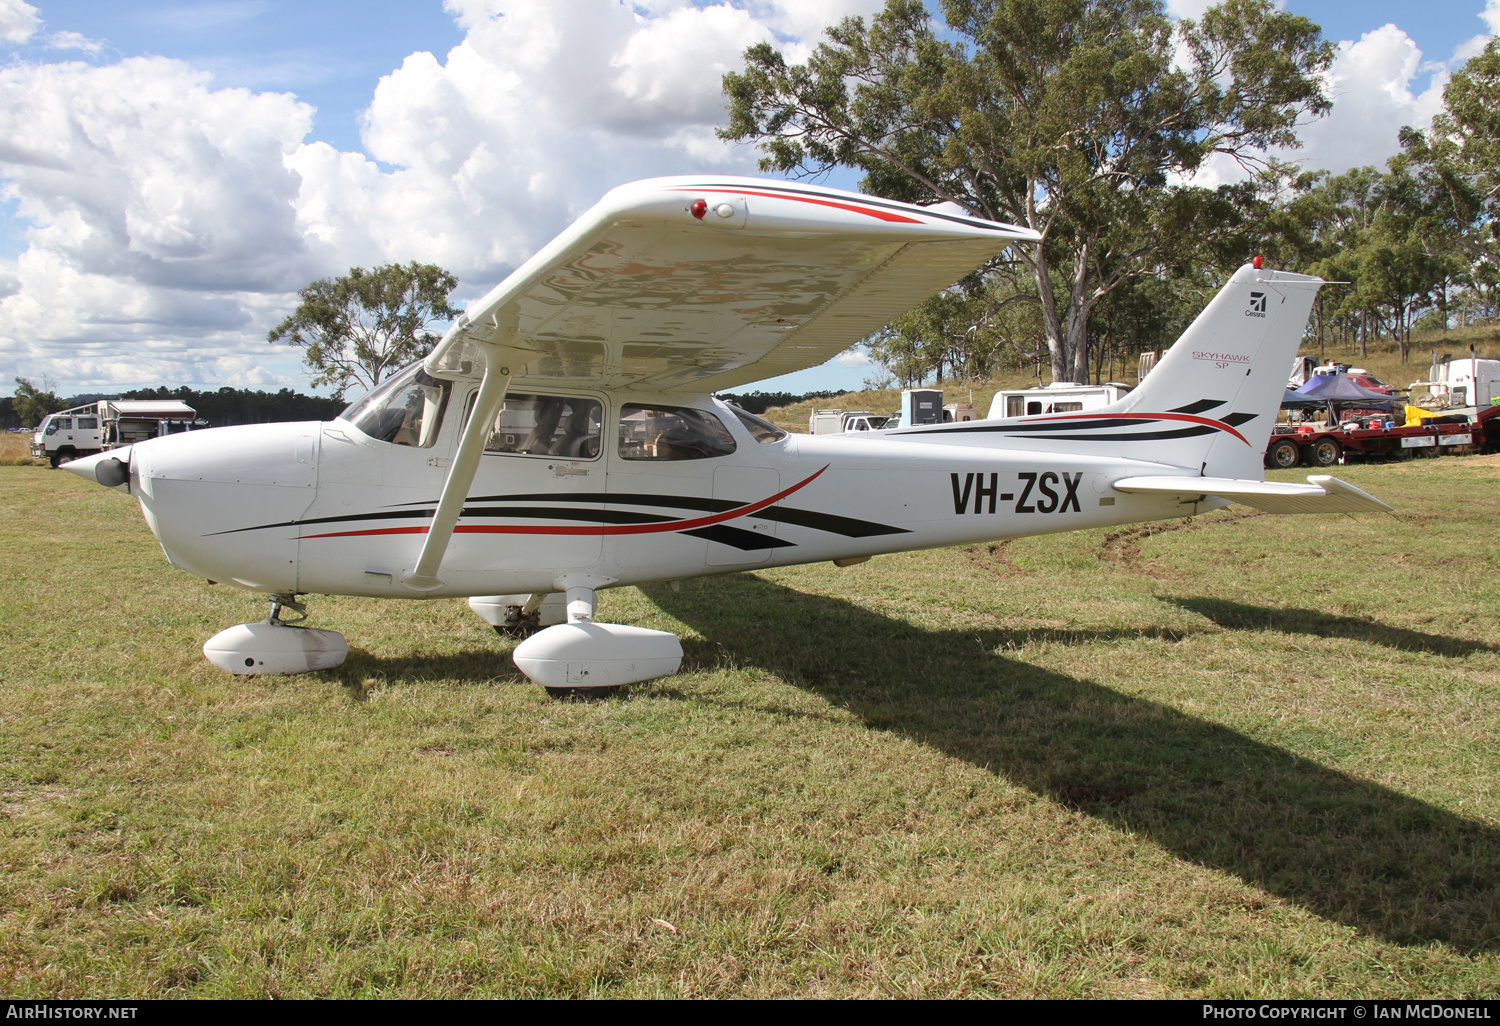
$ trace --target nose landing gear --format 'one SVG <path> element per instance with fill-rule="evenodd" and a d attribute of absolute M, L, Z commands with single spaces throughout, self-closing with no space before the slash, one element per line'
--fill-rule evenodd
<path fill-rule="evenodd" d="M 294 594 L 277 593 L 270 596 L 270 612 L 264 621 L 231 627 L 214 636 L 203 647 L 204 656 L 219 669 L 238 675 L 302 673 L 335 668 L 343 663 L 349 651 L 342 635 L 335 631 L 298 626 L 307 616 L 305 605 Z M 297 614 L 296 619 L 282 620 L 285 609 Z"/>

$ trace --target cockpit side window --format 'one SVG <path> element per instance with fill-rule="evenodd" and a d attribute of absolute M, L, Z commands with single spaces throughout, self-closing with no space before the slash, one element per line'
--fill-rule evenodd
<path fill-rule="evenodd" d="M 636 404 L 627 404 L 621 408 L 619 447 L 619 457 L 629 460 L 689 460 L 711 458 L 733 453 L 736 447 L 733 437 L 718 418 L 704 410 Z"/>
<path fill-rule="evenodd" d="M 430 377 L 419 363 L 393 378 L 347 409 L 341 416 L 371 438 L 398 445 L 424 448 L 431 447 L 436 441 L 451 390 L 451 382 Z"/>
<path fill-rule="evenodd" d="M 567 459 L 594 459 L 600 454 L 603 406 L 598 400 L 588 398 L 517 394 L 507 394 L 491 427 L 484 451 L 492 453 L 550 456 Z"/>

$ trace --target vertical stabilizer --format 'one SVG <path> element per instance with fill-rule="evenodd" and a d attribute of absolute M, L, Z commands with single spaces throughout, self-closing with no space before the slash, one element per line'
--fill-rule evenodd
<path fill-rule="evenodd" d="M 1263 479 L 1263 455 L 1285 391 L 1286 371 L 1298 350 L 1321 278 L 1259 269 L 1247 265 L 1239 269 L 1133 392 L 1108 408 L 1108 412 L 1159 415 L 1171 422 L 1149 436 L 1126 442 L 1122 456 L 1197 469 L 1205 476 L 1257 480 Z"/>

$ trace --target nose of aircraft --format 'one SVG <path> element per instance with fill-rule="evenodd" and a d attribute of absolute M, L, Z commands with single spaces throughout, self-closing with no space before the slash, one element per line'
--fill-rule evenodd
<path fill-rule="evenodd" d="M 130 491 L 129 483 L 130 479 L 133 445 L 81 458 L 62 465 L 63 469 L 103 486 L 126 492 Z"/>
<path fill-rule="evenodd" d="M 297 591 L 298 520 L 315 500 L 321 424 L 291 423 L 220 428 L 152 439 L 64 464 L 64 469 L 95 483 L 131 494 L 140 501 L 145 518 L 171 563 L 197 575 L 264 591 Z"/>

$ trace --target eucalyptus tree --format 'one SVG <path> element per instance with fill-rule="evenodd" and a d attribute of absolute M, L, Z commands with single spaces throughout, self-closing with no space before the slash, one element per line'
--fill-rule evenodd
<path fill-rule="evenodd" d="M 1402 130 L 1405 164 L 1431 196 L 1445 223 L 1451 247 L 1467 259 L 1461 273 L 1471 287 L 1492 293 L 1486 306 L 1493 306 L 1494 281 L 1500 272 L 1500 38 L 1495 39 L 1451 77 L 1444 90 L 1444 104 L 1426 133 L 1409 127 Z"/>
<path fill-rule="evenodd" d="M 448 304 L 448 298 L 459 282 L 451 273 L 435 265 L 414 263 L 379 266 L 369 271 L 355 267 L 347 275 L 316 280 L 298 292 L 302 302 L 295 311 L 268 333 L 268 341 L 303 348 L 303 361 L 312 373 L 312 386 L 333 385 L 340 393 L 355 385 L 368 391 L 401 367 L 427 354 L 439 339 L 429 328 L 436 322 L 450 321 L 462 311 Z"/>
<path fill-rule="evenodd" d="M 22 427 L 33 428 L 49 414 L 64 409 L 67 403 L 56 395 L 51 382 L 45 379 L 40 387 L 28 379 L 15 377 L 16 388 L 11 399 L 11 407 Z"/>
<path fill-rule="evenodd" d="M 984 218 L 1026 225 L 1043 234 L 1043 245 L 1016 247 L 1015 258 L 1033 282 L 1055 379 L 1083 379 L 1087 372 L 1087 325 L 1095 304 L 1127 278 L 1182 259 L 1195 245 L 1232 235 L 1245 190 L 1192 188 L 1180 185 L 1218 154 L 1253 166 L 1270 147 L 1295 147 L 1297 124 L 1330 108 L 1318 79 L 1333 57 L 1316 24 L 1276 9 L 1269 0 L 1228 0 L 1196 20 L 1170 21 L 1158 0 L 941 0 L 945 29 L 934 25 L 922 0 L 890 0 L 869 23 L 854 17 L 834 26 L 804 64 L 788 64 L 776 47 L 762 43 L 745 51 L 746 70 L 724 76 L 729 116 L 721 138 L 759 143 L 763 170 L 814 176 L 838 164 L 864 171 L 862 187 L 869 192 L 915 202 L 950 201 Z"/>

